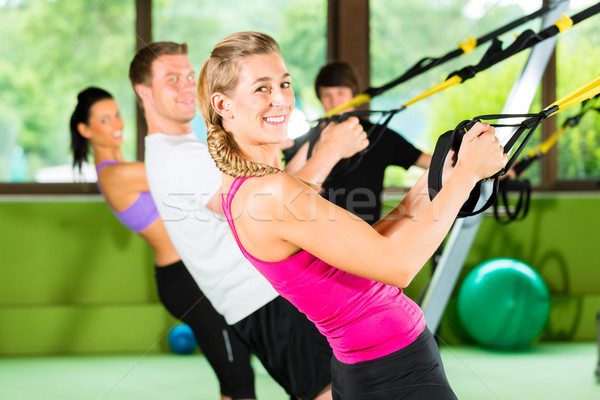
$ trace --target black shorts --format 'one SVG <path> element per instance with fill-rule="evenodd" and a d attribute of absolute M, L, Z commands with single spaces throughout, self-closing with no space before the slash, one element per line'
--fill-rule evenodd
<path fill-rule="evenodd" d="M 261 361 L 267 371 L 286 391 L 291 396 L 295 396 L 303 400 L 313 399 L 325 388 L 331 383 L 331 369 L 332 350 L 325 338 L 308 318 L 284 298 L 279 296 L 249 316 L 232 326 L 234 330 L 250 349 Z"/>
<path fill-rule="evenodd" d="M 444 371 L 438 347 L 429 330 L 425 328 L 415 341 L 405 348 L 383 357 L 354 364 L 345 364 L 332 357 L 333 393 L 333 400 L 397 400 L 401 399 L 420 400 L 457 400 L 448 382 Z"/>

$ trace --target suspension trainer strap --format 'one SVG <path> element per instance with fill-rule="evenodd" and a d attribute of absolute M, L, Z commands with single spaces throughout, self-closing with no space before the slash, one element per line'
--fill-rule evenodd
<path fill-rule="evenodd" d="M 548 108 L 555 106 L 558 108 L 548 115 L 549 116 L 555 113 L 560 109 L 562 111 L 572 106 L 582 102 L 595 96 L 600 94 L 600 77 L 597 78 L 582 86 L 558 100 L 549 107 Z M 600 3 L 598 3 L 599 8 L 600 7 Z"/>
<path fill-rule="evenodd" d="M 557 142 L 562 136 L 572 128 L 578 125 L 586 113 L 591 110 L 600 112 L 600 108 L 596 106 L 597 101 L 600 97 L 600 95 L 596 95 L 591 99 L 586 100 L 582 102 L 580 110 L 577 114 L 570 117 L 565 120 L 561 128 L 556 131 L 547 139 L 539 145 L 525 154 L 518 162 L 513 165 L 513 170 L 519 177 L 535 161 L 543 157 Z"/>
<path fill-rule="evenodd" d="M 422 93 L 402 105 L 406 107 L 450 87 L 461 83 L 476 76 L 480 72 L 485 70 L 533 46 L 566 30 L 566 25 L 565 20 L 569 21 L 570 26 L 580 22 L 600 12 L 600 3 L 599 3 L 575 15 L 570 18 L 565 15 L 561 20 L 537 33 L 529 29 L 521 33 L 511 45 L 502 50 L 502 43 L 499 39 L 494 38 L 490 47 L 486 52 L 479 63 L 475 65 L 465 67 L 450 74 L 446 80 Z M 575 94 L 571 101 L 573 105 L 581 101 Z M 561 109 L 565 108 L 566 104 Z"/>
<path fill-rule="evenodd" d="M 454 147 L 456 154 L 462 142 L 462 137 L 467 130 L 479 120 L 474 119 L 472 120 L 466 120 L 459 123 L 455 129 L 447 132 L 440 136 L 436 144 L 430 165 L 428 176 L 429 196 L 432 201 L 443 186 L 443 168 L 449 153 Z M 459 212 L 459 217 L 464 217 L 474 215 L 488 208 L 494 203 L 497 192 L 497 180 L 495 180 L 492 194 L 483 207 L 478 211 L 474 211 L 480 196 L 482 180 L 477 183 Z"/>
<path fill-rule="evenodd" d="M 499 194 L 493 208 L 495 219 L 501 224 L 506 225 L 511 222 L 524 219 L 529 211 L 531 192 L 531 185 L 529 180 L 522 180 L 504 179 L 499 181 Z M 514 210 L 511 210 L 508 197 L 509 193 L 516 193 L 518 196 L 518 201 L 514 206 Z M 504 209 L 504 216 L 501 215 L 500 209 Z"/>
<path fill-rule="evenodd" d="M 482 59 L 479 64 L 461 69 L 450 74 L 446 81 L 430 89 L 399 107 L 395 112 L 403 110 L 408 106 L 435 93 L 474 77 L 478 73 L 520 52 L 537 44 L 546 39 L 566 30 L 573 25 L 586 19 L 600 12 L 600 3 L 597 4 L 569 18 L 565 16 L 554 24 L 536 34 L 530 29 L 525 31 L 506 49 L 502 50 L 502 44 L 496 37 L 492 38 L 492 44 Z M 556 102 L 540 112 L 539 115 L 531 115 L 529 119 L 522 122 L 516 132 L 505 146 L 505 151 L 508 152 L 516 143 L 523 133 L 528 132 L 505 168 L 493 177 L 501 176 L 515 163 L 534 131 L 543 119 L 559 111 L 585 100 L 594 89 L 594 95 L 600 93 L 600 77 L 594 81 L 587 84 Z M 343 105 L 330 111 L 325 115 L 330 118 L 349 106 Z M 464 133 L 454 134 L 458 141 L 462 140 Z M 351 165 L 354 169 L 358 163 L 356 157 Z M 391 120 L 391 116 L 386 120 L 386 124 Z M 508 116 L 496 116 L 504 119 Z M 506 125 L 493 125 L 497 126 L 508 126 Z M 345 170 L 349 168 L 347 163 Z"/>
<path fill-rule="evenodd" d="M 481 191 L 480 187 L 487 179 L 478 182 L 460 211 L 457 217 L 464 217 L 478 214 L 486 210 L 496 201 L 499 185 L 499 177 L 504 175 L 514 164 L 536 129 L 547 114 L 543 111 L 537 114 L 495 114 L 478 116 L 471 120 L 463 121 L 452 131 L 447 132 L 439 138 L 433 153 L 429 173 L 429 193 L 432 200 L 442 187 L 442 177 L 444 161 L 452 148 L 457 155 L 460 148 L 464 134 L 477 122 L 485 120 L 495 120 L 525 118 L 519 123 L 504 124 L 500 123 L 491 123 L 490 125 L 496 127 L 513 127 L 517 128 L 504 147 L 504 152 L 508 154 L 516 144 L 520 141 L 519 145 L 509 159 L 505 167 L 489 178 L 494 179 L 492 193 L 483 206 L 475 210 Z"/>
<path fill-rule="evenodd" d="M 505 174 L 511 168 L 536 129 L 545 118 L 573 105 L 577 101 L 582 102 L 600 94 L 600 76 L 577 89 L 536 114 L 496 114 L 484 115 L 460 122 L 453 131 L 446 132 L 439 138 L 433 154 L 428 177 L 429 194 L 431 201 L 442 188 L 442 177 L 444 162 L 452 148 L 457 155 L 464 135 L 476 122 L 483 120 L 496 120 L 520 118 L 524 118 L 519 124 L 512 124 L 491 123 L 495 127 L 518 127 L 503 148 L 507 155 L 521 138 L 521 142 L 503 169 L 487 179 L 494 179 L 492 194 L 485 204 L 479 210 L 474 210 L 481 191 L 480 186 L 487 178 L 477 183 L 469 198 L 465 203 L 458 214 L 458 218 L 474 215 L 484 211 L 492 205 L 497 197 L 499 177 Z"/>
<path fill-rule="evenodd" d="M 495 39 L 499 36 L 527 22 L 544 15 L 549 11 L 557 6 L 563 0 L 559 0 L 550 5 L 545 5 L 533 13 L 517 19 L 501 27 L 478 38 L 468 37 L 466 41 L 458 43 L 458 48 L 440 57 L 427 57 L 423 58 L 401 75 L 393 80 L 379 87 L 370 87 L 347 103 L 325 114 L 326 117 L 336 114 L 343 110 L 352 106 L 357 106 L 365 103 L 369 101 L 374 97 L 381 94 L 394 87 L 451 60 L 469 53 L 473 51 L 476 47 Z"/>
<path fill-rule="evenodd" d="M 530 203 L 531 191 L 531 184 L 529 180 L 525 179 L 513 179 L 505 178 L 499 182 L 499 195 L 494 205 L 494 215 L 496 220 L 501 224 L 505 225 L 515 221 L 524 219 L 528 212 Z M 592 99 L 588 99 L 582 102 L 580 110 L 577 114 L 567 118 L 560 129 L 555 132 L 545 141 L 526 154 L 516 163 L 512 167 L 517 176 L 522 175 L 525 170 L 532 165 L 534 161 L 539 159 L 545 155 L 567 131 L 579 124 L 585 114 L 591 110 L 599 111 L 595 105 L 594 100 L 598 99 L 600 95 L 596 95 Z M 509 203 L 509 194 L 516 194 L 518 199 L 512 211 Z M 501 209 L 505 211 L 502 214 Z"/>

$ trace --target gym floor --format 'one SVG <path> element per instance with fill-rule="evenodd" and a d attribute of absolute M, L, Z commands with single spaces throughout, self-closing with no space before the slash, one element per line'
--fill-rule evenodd
<path fill-rule="evenodd" d="M 219 399 L 216 381 L 207 361 L 200 355 L 149 354 L 148 355 L 32 357 L 0 358 L 0 399 L 21 400 L 55 399 L 68 400 L 131 400 L 140 399 L 215 400 Z M 449 380 L 460 400 L 529 400 L 534 399 L 555 400 L 600 400 L 600 385 L 595 376 L 599 352 L 597 342 L 579 343 L 544 343 L 532 345 L 528 350 L 520 352 L 498 352 L 471 346 L 440 347 Z M 287 400 L 285 393 L 268 375 L 257 360 L 252 360 L 255 367 L 257 396 L 261 400 Z"/>

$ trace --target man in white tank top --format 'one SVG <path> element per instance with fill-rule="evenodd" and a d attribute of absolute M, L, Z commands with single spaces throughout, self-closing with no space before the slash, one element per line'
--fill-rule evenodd
<path fill-rule="evenodd" d="M 241 339 L 260 360 L 271 375 L 292 396 L 304 399 L 330 399 L 330 368 L 331 350 L 326 340 L 306 317 L 277 294 L 265 278 L 245 259 L 231 235 L 221 207 L 221 175 L 210 156 L 206 145 L 198 140 L 192 129 L 191 121 L 195 115 L 195 100 L 196 88 L 193 71 L 187 56 L 187 46 L 159 41 L 141 49 L 130 65 L 130 78 L 139 102 L 143 106 L 149 133 L 145 140 L 145 161 L 147 177 L 154 200 L 171 239 L 186 266 L 205 295 Z M 342 158 L 351 156 L 367 146 L 365 131 L 355 129 L 356 123 L 348 122 L 331 128 L 312 157 L 296 175 L 316 183 L 322 182 L 335 164 Z"/>

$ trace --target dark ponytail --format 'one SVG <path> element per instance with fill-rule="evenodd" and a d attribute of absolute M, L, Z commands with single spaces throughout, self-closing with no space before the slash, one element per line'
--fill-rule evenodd
<path fill-rule="evenodd" d="M 71 142 L 71 149 L 73 153 L 73 167 L 81 170 L 83 162 L 87 160 L 89 149 L 89 143 L 87 139 L 80 134 L 77 127 L 79 123 L 88 124 L 91 108 L 97 101 L 108 99 L 113 99 L 112 95 L 106 91 L 102 89 L 94 87 L 89 87 L 79 93 L 77 97 L 78 101 L 70 120 Z"/>

